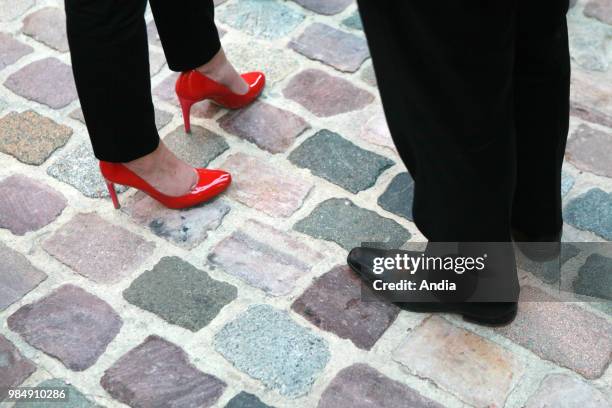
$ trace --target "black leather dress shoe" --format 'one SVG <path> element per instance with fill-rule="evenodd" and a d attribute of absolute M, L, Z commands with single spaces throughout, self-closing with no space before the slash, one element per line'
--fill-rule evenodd
<path fill-rule="evenodd" d="M 514 228 L 512 230 L 512 238 L 518 248 L 525 256 L 533 261 L 540 262 L 550 261 L 560 256 L 561 246 L 562 228 L 555 234 L 534 235 L 526 233 Z"/>
<path fill-rule="evenodd" d="M 440 300 L 429 291 L 410 292 L 410 299 L 405 299 L 405 294 L 401 302 L 388 295 L 383 292 L 381 296 L 404 310 L 421 313 L 451 313 L 460 314 L 467 321 L 483 325 L 494 326 L 507 325 L 513 321 L 517 313 L 517 302 L 461 302 Z M 348 266 L 365 281 L 370 288 L 375 281 L 385 280 L 384 276 L 374 273 L 372 266 L 375 258 L 386 257 L 388 252 L 380 249 L 359 247 L 350 251 L 347 260 Z M 391 279 L 396 282 L 395 278 Z"/>

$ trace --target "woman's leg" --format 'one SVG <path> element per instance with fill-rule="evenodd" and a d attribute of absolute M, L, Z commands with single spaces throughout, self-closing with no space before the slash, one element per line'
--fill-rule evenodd
<path fill-rule="evenodd" d="M 214 0 L 177 0 L 173 1 L 161 0 L 149 0 L 163 48 L 170 69 L 178 72 L 196 69 L 210 78 L 227 86 L 236 93 L 243 94 L 248 91 L 248 86 L 228 61 L 221 46 L 218 32 L 214 20 Z"/>
<path fill-rule="evenodd" d="M 75 80 L 83 112 L 95 154 L 99 160 L 122 163 L 163 193 L 173 196 L 179 196 L 187 193 L 197 180 L 192 167 L 180 160 L 160 141 L 155 122 L 151 91 L 147 37 L 144 15 L 147 0 L 123 0 L 120 8 L 114 0 L 66 0 L 67 29 Z M 173 56 L 173 63 L 188 63 L 187 57 L 204 53 L 203 61 L 210 58 L 219 37 L 211 19 L 205 26 L 209 28 L 207 40 L 211 50 L 198 48 L 189 53 L 187 48 Z M 197 9 L 202 2 L 193 1 L 193 6 Z M 184 15 L 191 15 L 187 9 Z M 170 48 L 176 45 L 172 41 Z"/>
<path fill-rule="evenodd" d="M 126 163 L 150 154 L 158 148 L 159 138 L 155 124 L 150 82 L 148 49 L 144 13 L 147 0 L 123 0 L 120 7 L 114 0 L 66 0 L 67 29 L 72 61 L 72 66 L 79 98 L 96 157 L 104 161 Z"/>

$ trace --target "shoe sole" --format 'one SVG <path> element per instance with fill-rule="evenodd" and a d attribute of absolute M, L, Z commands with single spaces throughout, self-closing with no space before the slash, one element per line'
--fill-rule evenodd
<path fill-rule="evenodd" d="M 404 310 L 417 313 L 445 313 L 461 315 L 464 321 L 481 325 L 494 327 L 505 326 L 513 322 L 517 314 L 517 308 L 514 308 L 508 312 L 497 316 L 485 316 L 474 314 L 467 312 L 458 311 L 455 306 L 442 304 L 438 304 L 433 306 L 424 302 L 420 307 L 418 303 L 409 304 L 405 303 L 397 302 L 393 304 Z"/>

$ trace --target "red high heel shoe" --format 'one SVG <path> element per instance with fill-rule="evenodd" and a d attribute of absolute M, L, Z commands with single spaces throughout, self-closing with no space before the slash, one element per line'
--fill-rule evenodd
<path fill-rule="evenodd" d="M 198 173 L 199 178 L 196 184 L 189 193 L 182 196 L 168 196 L 158 191 L 143 179 L 122 164 L 100 161 L 100 169 L 102 174 L 106 181 L 107 186 L 115 208 L 119 209 L 120 207 L 114 185 L 115 183 L 132 187 L 142 191 L 165 206 L 172 209 L 179 209 L 188 208 L 209 200 L 215 197 L 228 188 L 231 183 L 231 175 L 221 170 L 212 170 L 199 168 L 194 170 Z"/>
<path fill-rule="evenodd" d="M 247 82 L 249 89 L 247 93 L 243 95 L 236 94 L 225 86 L 211 79 L 195 70 L 182 72 L 177 80 L 175 89 L 182 109 L 186 132 L 190 133 L 190 111 L 192 105 L 202 100 L 209 99 L 222 106 L 229 109 L 237 109 L 246 106 L 255 100 L 262 92 L 266 82 L 264 73 L 258 72 L 252 72 L 240 75 Z"/>

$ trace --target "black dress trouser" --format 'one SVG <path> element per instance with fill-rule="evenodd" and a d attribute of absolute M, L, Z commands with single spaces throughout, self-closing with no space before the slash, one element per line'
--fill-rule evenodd
<path fill-rule="evenodd" d="M 561 170 L 568 130 L 570 69 L 566 16 L 569 0 L 461 0 L 412 0 L 408 1 L 358 0 L 388 124 L 399 153 L 415 180 L 413 215 L 417 226 L 431 242 L 508 242 L 512 226 L 530 235 L 555 234 L 561 227 Z"/>
<path fill-rule="evenodd" d="M 146 23 L 144 17 L 147 0 L 65 0 L 68 39 L 70 48 L 73 72 L 82 109 L 95 154 L 98 159 L 113 162 L 127 162 L 151 153 L 159 145 L 159 136 L 156 130 L 151 90 Z M 214 20 L 214 0 L 149 0 L 169 68 L 174 71 L 183 71 L 193 69 L 206 63 L 218 52 L 221 46 Z"/>

